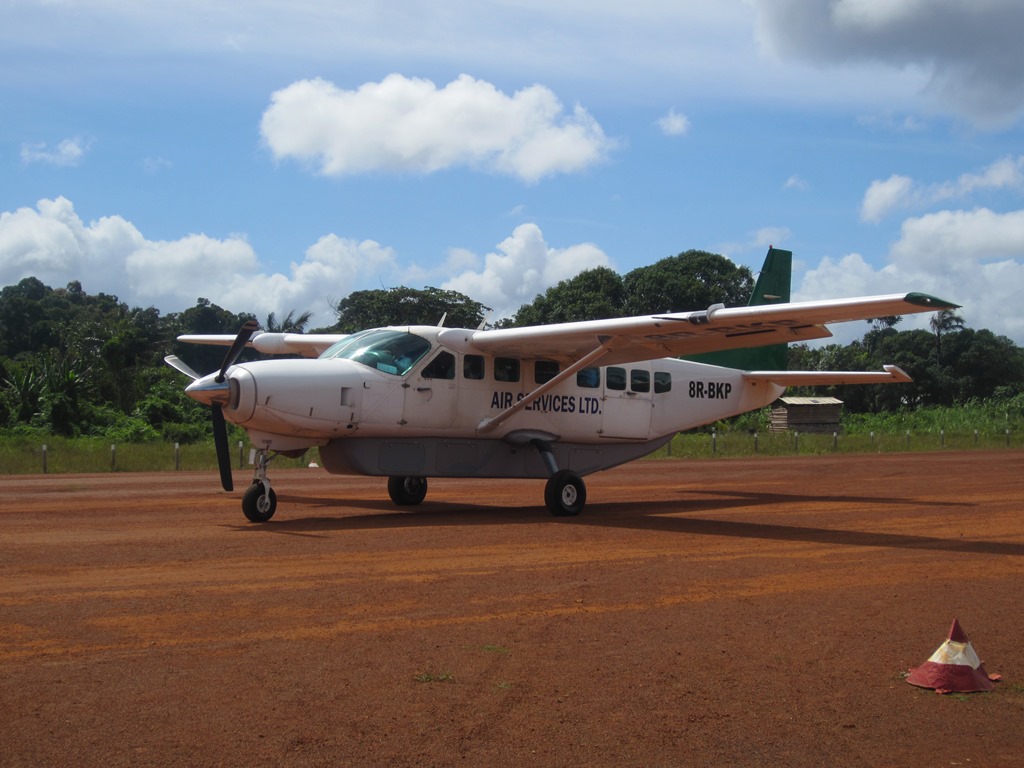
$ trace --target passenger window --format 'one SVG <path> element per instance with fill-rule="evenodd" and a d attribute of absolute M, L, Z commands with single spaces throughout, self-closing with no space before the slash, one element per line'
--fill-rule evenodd
<path fill-rule="evenodd" d="M 626 390 L 626 369 L 619 367 L 608 367 L 606 370 L 606 385 L 609 390 Z"/>
<path fill-rule="evenodd" d="M 671 373 L 658 371 L 654 375 L 654 391 L 656 394 L 665 393 L 671 391 L 672 382 L 671 377 Z"/>
<path fill-rule="evenodd" d="M 520 379 L 520 362 L 518 359 L 506 358 L 495 358 L 494 363 L 494 377 L 496 381 L 507 382 L 518 382 Z"/>
<path fill-rule="evenodd" d="M 630 387 L 633 392 L 642 393 L 650 392 L 650 371 L 639 369 L 632 369 L 630 379 Z"/>
<path fill-rule="evenodd" d="M 463 374 L 465 379 L 476 380 L 482 380 L 485 375 L 485 370 L 484 357 L 479 355 L 465 355 L 463 369 Z"/>
<path fill-rule="evenodd" d="M 598 388 L 600 385 L 600 369 L 596 368 L 584 368 L 577 372 L 577 386 L 584 388 Z"/>
<path fill-rule="evenodd" d="M 446 379 L 450 380 L 455 378 L 455 358 L 451 353 L 443 351 L 436 356 L 424 369 L 422 374 L 423 378 L 438 379 Z"/>
<path fill-rule="evenodd" d="M 558 363 L 554 361 L 544 360 L 537 360 L 534 365 L 535 383 L 542 384 L 548 382 L 558 374 L 560 367 Z"/>

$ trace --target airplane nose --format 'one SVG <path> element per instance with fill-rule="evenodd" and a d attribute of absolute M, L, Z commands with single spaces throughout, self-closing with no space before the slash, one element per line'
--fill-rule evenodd
<path fill-rule="evenodd" d="M 217 382 L 217 374 L 211 374 L 196 380 L 185 389 L 186 394 L 197 401 L 207 405 L 219 404 L 223 406 L 227 404 L 230 398 L 230 385 L 227 379 Z"/>

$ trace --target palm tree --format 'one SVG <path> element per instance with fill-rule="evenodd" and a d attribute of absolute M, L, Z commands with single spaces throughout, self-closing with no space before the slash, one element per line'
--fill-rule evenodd
<path fill-rule="evenodd" d="M 965 322 L 962 316 L 952 309 L 945 309 L 936 313 L 929 322 L 931 329 L 936 337 L 936 347 L 938 359 L 942 359 L 941 339 L 943 334 L 959 331 L 965 329 Z"/>
<path fill-rule="evenodd" d="M 312 312 L 308 311 L 304 312 L 296 318 L 295 315 L 296 310 L 292 309 L 279 324 L 274 312 L 270 312 L 266 320 L 264 328 L 267 332 L 288 333 L 303 333 L 312 316 Z"/>

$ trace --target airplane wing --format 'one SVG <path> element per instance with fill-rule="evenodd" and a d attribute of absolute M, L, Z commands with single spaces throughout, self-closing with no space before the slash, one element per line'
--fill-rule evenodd
<path fill-rule="evenodd" d="M 297 354 L 307 357 L 316 357 L 339 341 L 345 338 L 347 334 L 308 334 L 263 332 L 255 334 L 246 346 L 254 349 L 263 354 Z M 182 335 L 177 337 L 178 341 L 189 343 L 222 346 L 229 346 L 235 341 L 236 335 Z"/>
<path fill-rule="evenodd" d="M 578 361 L 590 356 L 594 364 L 611 365 L 671 356 L 678 357 L 719 350 L 756 347 L 831 337 L 825 324 L 958 308 L 955 304 L 920 292 L 875 296 L 726 308 L 721 304 L 700 311 L 479 331 L 449 329 L 441 332 L 441 342 L 462 351 L 475 351 L 510 357 L 545 357 L 562 361 Z"/>

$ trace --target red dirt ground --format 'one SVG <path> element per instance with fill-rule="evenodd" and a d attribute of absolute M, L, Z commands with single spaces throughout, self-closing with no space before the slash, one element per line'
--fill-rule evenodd
<path fill-rule="evenodd" d="M 588 477 L 589 505 L 579 518 L 552 519 L 543 508 L 541 482 L 433 481 L 426 503 L 415 509 L 394 509 L 381 479 L 334 477 L 315 469 L 272 473 L 279 496 L 278 515 L 265 526 L 242 518 L 238 493 L 221 493 L 213 475 L 183 473 L 0 478 L 0 766 L 110 765 L 458 766 L 1018 766 L 1024 764 L 1024 452 L 1008 452 L 642 462 Z M 1004 676 L 993 693 L 941 696 L 905 684 L 900 674 L 929 658 L 956 616 L 990 671 Z"/>

